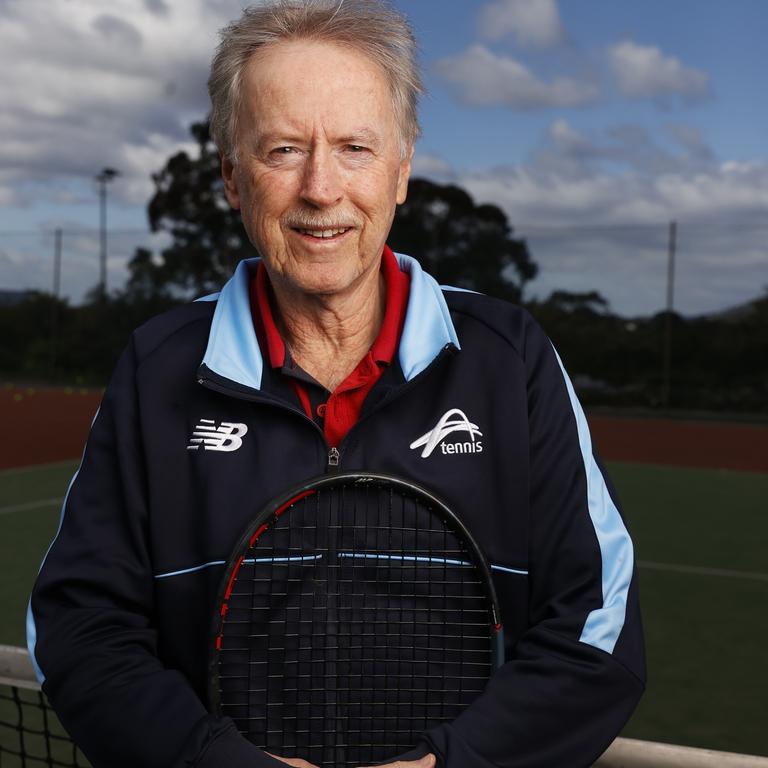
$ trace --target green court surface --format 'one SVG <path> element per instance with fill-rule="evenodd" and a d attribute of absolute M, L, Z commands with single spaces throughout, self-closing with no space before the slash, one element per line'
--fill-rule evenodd
<path fill-rule="evenodd" d="M 618 489 L 635 542 L 648 653 L 649 679 L 647 693 L 623 734 L 630 737 L 757 754 L 768 755 L 768 665 L 766 647 L 768 631 L 768 475 L 636 465 L 612 464 L 608 469 Z M 75 464 L 0 472 L 0 607 L 4 619 L 0 627 L 0 643 L 23 644 L 26 601 L 36 571 L 59 522 L 58 500 L 64 495 Z"/>
<path fill-rule="evenodd" d="M 648 661 L 648 691 L 623 735 L 633 737 L 763 755 L 768 755 L 768 662 L 765 655 L 768 623 L 768 475 L 712 470 L 692 470 L 630 465 L 610 465 L 609 470 L 625 506 L 640 565 L 640 584 Z"/>

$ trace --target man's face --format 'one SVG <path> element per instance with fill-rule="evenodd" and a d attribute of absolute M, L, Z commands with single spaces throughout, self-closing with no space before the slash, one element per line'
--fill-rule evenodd
<path fill-rule="evenodd" d="M 228 200 L 233 207 L 239 208 L 249 237 L 261 254 L 273 282 L 290 291 L 319 295 L 345 295 L 377 268 L 397 203 L 405 201 L 411 158 L 401 159 L 399 135 L 387 80 L 376 64 L 356 51 L 327 43 L 312 41 L 280 42 L 261 51 L 244 71 L 243 94 L 237 143 L 238 159 L 234 167 L 225 159 L 222 168 Z"/>

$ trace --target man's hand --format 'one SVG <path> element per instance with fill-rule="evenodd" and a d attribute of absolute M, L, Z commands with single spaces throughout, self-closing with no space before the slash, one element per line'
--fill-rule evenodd
<path fill-rule="evenodd" d="M 375 768 L 434 768 L 436 763 L 436 759 L 434 755 L 430 753 L 415 761 L 396 761 L 396 762 L 378 766 Z M 294 768 L 316 768 L 318 767 L 300 758 L 284 758 L 270 753 L 266 753 Z"/>
<path fill-rule="evenodd" d="M 433 768 L 436 764 L 436 757 L 430 753 L 417 760 L 413 761 L 396 761 L 396 762 L 378 766 L 375 768 Z"/>
<path fill-rule="evenodd" d="M 286 758 L 266 752 L 268 755 L 283 762 L 288 765 L 294 768 L 319 768 L 305 760 L 298 758 Z"/>

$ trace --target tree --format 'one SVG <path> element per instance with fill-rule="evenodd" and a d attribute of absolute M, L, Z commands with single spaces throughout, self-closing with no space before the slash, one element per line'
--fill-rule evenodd
<path fill-rule="evenodd" d="M 516 301 L 521 301 L 525 285 L 537 275 L 537 266 L 532 260 L 525 240 L 514 238 L 506 216 L 499 207 L 489 204 L 476 205 L 468 193 L 456 185 L 441 185 L 422 179 L 412 179 L 409 185 L 407 201 L 397 209 L 389 239 L 392 247 L 416 257 L 427 271 L 442 283 L 473 290 Z"/>
<path fill-rule="evenodd" d="M 163 169 L 153 175 L 156 191 L 148 206 L 148 217 L 153 231 L 167 231 L 173 242 L 156 257 L 145 249 L 137 249 L 129 265 L 128 296 L 145 300 L 155 296 L 176 296 L 185 298 L 210 292 L 223 285 L 240 259 L 255 255 L 237 213 L 230 208 L 224 195 L 218 152 L 210 137 L 207 123 L 196 123 L 190 128 L 199 148 L 199 157 L 193 158 L 181 151 L 169 159 Z M 417 178 L 409 184 L 408 201 L 397 210 L 390 238 L 393 247 L 417 258 L 439 281 L 519 301 L 526 282 L 536 276 L 537 268 L 531 259 L 525 241 L 514 239 L 505 214 L 495 205 L 475 205 L 468 193 L 456 186 L 444 186 Z"/>
<path fill-rule="evenodd" d="M 598 314 L 607 312 L 609 308 L 609 302 L 597 291 L 581 292 L 572 292 L 561 290 L 557 290 L 552 292 L 544 304 L 556 310 L 565 313 L 572 313 L 576 312 Z"/>
<path fill-rule="evenodd" d="M 152 232 L 165 231 L 171 235 L 172 243 L 162 251 L 158 260 L 146 249 L 138 249 L 129 265 L 130 276 L 127 288 L 128 296 L 147 298 L 155 294 L 176 295 L 184 298 L 201 295 L 218 289 L 226 280 L 241 259 L 254 255 L 254 250 L 247 237 L 238 212 L 231 209 L 224 195 L 218 151 L 211 139 L 207 123 L 194 123 L 190 130 L 198 145 L 198 158 L 192 158 L 185 152 L 179 152 L 170 158 L 163 169 L 152 176 L 156 190 L 148 206 L 148 217 Z"/>

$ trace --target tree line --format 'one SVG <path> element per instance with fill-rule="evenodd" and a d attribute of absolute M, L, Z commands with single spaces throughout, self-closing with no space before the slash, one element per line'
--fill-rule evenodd
<path fill-rule="evenodd" d="M 486 293 L 524 305 L 545 328 L 563 358 L 583 402 L 591 406 L 605 406 L 768 413 L 768 294 L 732 312 L 709 317 L 689 318 L 663 312 L 645 318 L 624 318 L 614 313 L 600 293 L 556 291 L 543 300 L 528 300 L 526 287 L 539 271 L 525 240 L 517 237 L 504 212 L 493 204 L 476 204 L 464 189 L 413 178 L 406 203 L 398 208 L 388 242 L 393 249 L 414 255 L 439 282 Z M 150 317 L 194 297 L 218 290 L 240 260 L 254 254 L 236 211 L 231 210 L 225 200 L 219 170 L 219 158 L 205 122 L 190 128 L 198 147 L 197 157 L 179 151 L 153 177 L 155 191 L 147 210 L 151 229 L 170 233 L 170 245 L 158 254 L 139 247 L 130 262 L 127 286 L 104 297 L 96 287 L 82 305 L 76 307 L 43 292 L 33 292 L 18 304 L 0 307 L 0 376 L 6 380 L 103 385 L 131 331 Z M 672 339 L 668 383 L 663 368 L 665 333 Z"/>

